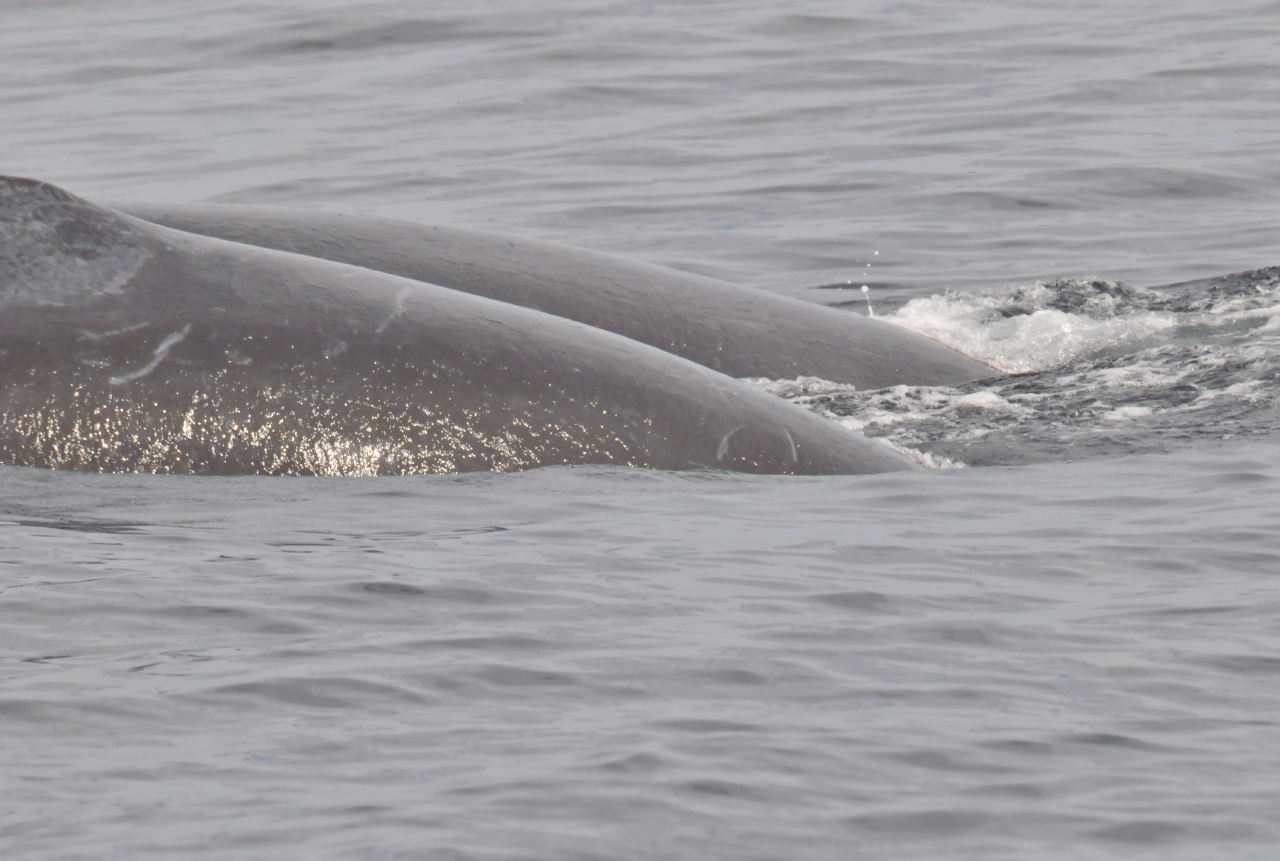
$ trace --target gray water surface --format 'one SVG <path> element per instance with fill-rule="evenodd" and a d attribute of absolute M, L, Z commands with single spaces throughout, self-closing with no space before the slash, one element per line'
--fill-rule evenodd
<path fill-rule="evenodd" d="M 1276 570 L 1280 570 L 1280 448 L 1257 446 L 1186 457 L 854 479 L 783 479 L 555 467 L 522 475 L 355 480 L 79 476 L 8 469 L 2 473 L 7 666 L 4 683 L 6 839 L 32 857 L 188 857 L 904 858 L 1147 857 L 1267 857 L 1280 823 Z"/>
<path fill-rule="evenodd" d="M 975 350 L 994 350 L 1023 376 L 971 392 L 837 393 L 819 412 L 964 467 L 879 477 L 794 479 L 561 467 L 522 474 L 351 480 L 84 475 L 0 467 L 0 853 L 7 859 L 1185 859 L 1271 859 L 1280 840 L 1280 435 L 1274 414 L 1280 295 L 1195 297 L 1173 312 L 1146 296 L 1104 312 L 1065 301 L 1115 290 L 1036 286 L 1060 277 L 1149 286 L 1280 264 L 1280 6 L 1275 3 L 709 2 L 191 3 L 0 2 L 0 172 L 46 179 L 92 200 L 222 201 L 369 213 L 567 242 L 864 311 L 861 295 Z M 1025 321 L 1057 322 L 1071 349 Z"/>
<path fill-rule="evenodd" d="M 507 231 L 588 246 L 791 292 L 851 276 L 933 289 L 985 287 L 1054 275 L 1099 276 L 1151 284 L 1275 264 L 1275 217 L 1280 190 L 1280 5 L 1274 2 L 935 2 L 714 2 L 686 3 L 442 0 L 428 4 L 331 1 L 191 4 L 170 0 L 105 3 L 9 2 L 0 7 L 0 97 L 5 172 L 39 177 L 87 197 L 300 205 Z"/>

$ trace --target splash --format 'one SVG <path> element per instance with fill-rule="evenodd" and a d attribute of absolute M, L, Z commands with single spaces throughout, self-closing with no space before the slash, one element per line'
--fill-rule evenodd
<path fill-rule="evenodd" d="M 1129 349 L 1152 343 L 1178 326 L 1179 321 L 1174 313 L 1153 310 L 1132 314 L 1126 312 L 1139 292 L 1118 283 L 1094 279 L 1031 285 L 1003 293 L 986 294 L 951 293 L 913 300 L 884 321 L 923 334 L 979 359 L 1008 375 L 1043 371 L 1104 350 Z"/>
<path fill-rule="evenodd" d="M 880 319 L 938 339 L 994 365 L 1012 376 L 954 388 L 898 386 L 869 392 L 811 377 L 748 381 L 869 437 L 881 439 L 925 465 L 993 465 L 1105 457 L 1144 451 L 1163 451 L 1225 437 L 1280 437 L 1280 404 L 1276 396 L 1280 373 L 1280 270 L 1262 270 L 1152 290 L 1099 279 L 1064 280 L 979 294 L 953 293 L 913 301 Z"/>

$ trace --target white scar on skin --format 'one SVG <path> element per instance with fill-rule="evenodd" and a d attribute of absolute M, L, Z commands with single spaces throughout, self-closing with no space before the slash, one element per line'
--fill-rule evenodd
<path fill-rule="evenodd" d="M 395 306 L 391 314 L 376 327 L 375 332 L 380 334 L 386 330 L 390 323 L 403 314 L 405 310 L 407 298 L 411 295 L 412 291 L 410 288 L 404 288 L 396 297 L 395 302 Z"/>
<path fill-rule="evenodd" d="M 732 436 L 738 432 L 746 428 L 746 424 L 742 424 L 735 427 L 725 434 L 720 443 L 716 455 L 716 461 L 722 461 L 729 453 L 729 442 Z"/>
<path fill-rule="evenodd" d="M 175 332 L 167 336 L 154 350 L 152 360 L 143 367 L 135 371 L 108 379 L 111 385 L 120 385 L 147 376 L 166 358 L 171 348 L 183 340 L 190 331 L 191 324 L 187 324 L 180 332 Z"/>
<path fill-rule="evenodd" d="M 96 333 L 85 330 L 81 330 L 80 335 L 80 340 L 98 341 L 118 335 L 137 331 L 150 325 L 150 321 L 144 321 L 121 328 L 101 333 Z"/>

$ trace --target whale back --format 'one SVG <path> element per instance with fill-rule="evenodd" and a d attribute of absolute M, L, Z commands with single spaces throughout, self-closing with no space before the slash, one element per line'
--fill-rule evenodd
<path fill-rule="evenodd" d="M 162 206 L 137 204 L 121 207 L 137 217 L 181 230 L 338 261 L 421 280 L 571 319 L 645 343 L 732 376 L 780 379 L 813 376 L 869 389 L 898 385 L 952 385 L 997 375 L 992 368 L 933 340 L 874 319 L 714 279 L 547 242 L 512 239 L 476 231 L 338 214 L 222 205 Z"/>
<path fill-rule="evenodd" d="M 41 182 L 0 178 L 0 463 L 117 472 L 358 475 L 511 470 L 558 464 L 611 464 L 664 469 L 723 469 L 767 473 L 862 473 L 907 468 L 894 452 L 746 385 L 646 345 L 551 315 L 368 269 L 171 230 L 89 203 Z"/>
<path fill-rule="evenodd" d="M 133 229 L 109 212 L 85 204 L 59 188 L 33 180 L 14 178 L 0 182 L 0 311 L 23 304 L 67 304 L 101 294 L 119 293 L 150 256 Z"/>

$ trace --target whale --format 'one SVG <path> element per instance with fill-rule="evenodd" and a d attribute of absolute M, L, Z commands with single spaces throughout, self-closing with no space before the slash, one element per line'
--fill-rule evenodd
<path fill-rule="evenodd" d="M 899 385 L 952 386 L 999 375 L 993 368 L 938 342 L 877 319 L 715 279 L 548 242 L 512 238 L 470 230 L 340 214 L 217 204 L 169 205 L 126 203 L 113 205 L 134 216 L 164 226 L 246 244 L 294 252 L 399 275 L 541 311 L 619 334 L 737 378 L 793 379 L 806 375 L 870 390 Z"/>
<path fill-rule="evenodd" d="M 0 464 L 104 472 L 355 476 L 512 471 L 546 466 L 597 464 L 656 469 L 811 475 L 880 473 L 913 468 L 907 458 L 880 444 L 704 365 L 579 321 L 370 268 L 176 230 L 97 205 L 39 180 L 0 176 Z"/>

